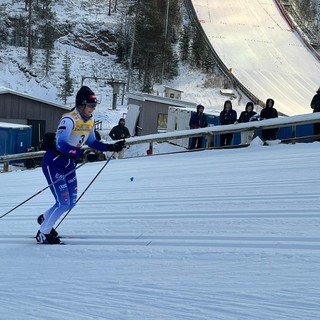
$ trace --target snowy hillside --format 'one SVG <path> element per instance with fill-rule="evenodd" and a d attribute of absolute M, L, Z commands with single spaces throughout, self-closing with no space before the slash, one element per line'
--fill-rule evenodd
<path fill-rule="evenodd" d="M 80 87 L 84 77 L 93 77 L 108 78 L 113 77 L 126 80 L 128 72 L 115 62 L 113 51 L 115 43 L 109 44 L 109 51 L 106 50 L 106 43 L 90 43 L 90 34 L 94 34 L 99 30 L 103 29 L 111 34 L 117 33 L 125 17 L 125 13 L 131 1 L 118 1 L 118 10 L 109 16 L 107 2 L 97 0 L 91 1 L 58 0 L 54 2 L 53 7 L 58 23 L 64 31 L 70 27 L 73 32 L 60 37 L 55 43 L 54 58 L 54 67 L 48 78 L 43 74 L 43 53 L 39 50 L 35 52 L 33 66 L 29 65 L 26 58 L 27 48 L 10 46 L 0 49 L 0 87 L 5 87 L 35 96 L 39 98 L 54 102 L 61 103 L 58 97 L 59 87 L 62 83 L 62 63 L 65 52 L 70 53 L 72 63 L 71 71 L 74 82 L 75 91 Z M 164 84 L 183 91 L 182 99 L 203 104 L 207 110 L 221 110 L 226 97 L 220 95 L 221 84 L 216 83 L 215 79 L 209 75 L 205 75 L 184 65 L 180 65 L 180 76 L 170 82 L 154 85 L 154 91 L 162 94 Z M 96 93 L 100 102 L 96 112 L 95 118 L 103 121 L 104 130 L 110 129 L 126 111 L 126 98 L 121 106 L 121 96 L 118 100 L 118 110 L 111 111 L 112 89 L 104 80 L 84 79 L 84 84 L 90 86 Z M 21 14 L 26 14 L 25 7 L 25 1 L 3 0 L 0 5 L 3 18 L 17 16 Z M 236 97 L 233 101 L 234 108 L 239 112 L 243 110 L 248 99 L 240 93 L 235 92 Z M 95 46 L 97 53 L 91 53 L 75 48 L 79 41 L 86 47 Z M 67 104 L 73 105 L 75 97 L 69 97 Z M 87 37 L 82 37 L 85 29 Z"/>
<path fill-rule="evenodd" d="M 106 3 L 99 1 L 59 1 L 54 2 L 54 10 L 57 14 L 58 21 L 64 29 L 66 24 L 71 24 L 73 33 L 58 39 L 55 44 L 54 57 L 54 67 L 48 78 L 43 75 L 43 52 L 35 51 L 34 64 L 30 67 L 26 60 L 27 48 L 9 46 L 5 48 L 0 48 L 0 87 L 5 87 L 53 102 L 62 103 L 58 97 L 59 87 L 62 83 L 63 57 L 66 51 L 69 52 L 72 61 L 71 70 L 74 82 L 75 92 L 81 85 L 82 77 L 91 77 L 95 76 L 108 79 L 112 77 L 127 80 L 127 71 L 115 62 L 116 55 L 92 53 L 77 49 L 75 46 L 80 37 L 84 46 L 91 43 L 81 36 L 83 30 L 89 23 L 92 29 L 88 31 L 93 33 L 100 28 L 107 30 L 112 34 L 119 29 L 129 2 L 118 1 L 118 11 L 108 16 Z M 181 75 L 172 81 L 154 85 L 155 93 L 163 94 L 163 84 L 183 91 L 182 99 L 193 102 L 200 103 L 206 106 L 207 110 L 221 110 L 226 97 L 219 94 L 221 86 L 214 83 L 213 78 L 200 72 L 181 65 L 179 71 Z M 119 97 L 117 110 L 111 110 L 112 100 L 112 88 L 103 80 L 90 79 L 84 79 L 83 84 L 90 86 L 96 93 L 100 102 L 95 114 L 96 120 L 103 120 L 103 127 L 106 131 L 116 124 L 126 111 L 126 98 L 121 105 L 121 96 Z M 3 0 L 0 5 L 2 12 L 10 16 L 25 14 L 24 1 Z M 248 99 L 235 93 L 237 97 L 234 103 L 235 109 L 242 111 Z M 74 97 L 69 97 L 67 104 L 74 105 Z"/>

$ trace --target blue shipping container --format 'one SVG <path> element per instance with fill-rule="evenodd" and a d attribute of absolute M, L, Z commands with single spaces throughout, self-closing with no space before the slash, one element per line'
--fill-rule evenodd
<path fill-rule="evenodd" d="M 0 122 L 0 155 L 4 155 L 22 153 L 27 152 L 30 147 L 31 149 L 32 134 L 32 130 L 31 126 L 16 124 Z"/>

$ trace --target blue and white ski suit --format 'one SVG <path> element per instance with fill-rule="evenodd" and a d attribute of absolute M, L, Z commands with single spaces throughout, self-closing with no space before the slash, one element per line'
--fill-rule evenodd
<path fill-rule="evenodd" d="M 49 233 L 60 216 L 75 206 L 77 197 L 77 180 L 75 168 L 76 163 L 76 159 L 82 156 L 83 150 L 80 148 L 85 144 L 94 149 L 102 151 L 107 151 L 109 145 L 96 140 L 94 129 L 94 121 L 92 117 L 88 120 L 83 118 L 77 109 L 62 116 L 56 134 L 56 148 L 47 151 L 43 159 L 42 168 L 44 174 L 49 184 L 55 182 L 50 188 L 53 195 L 56 201 L 52 207 L 44 213 L 44 220 L 40 227 L 40 231 L 45 234 Z M 61 179 L 57 181 L 60 177 Z"/>

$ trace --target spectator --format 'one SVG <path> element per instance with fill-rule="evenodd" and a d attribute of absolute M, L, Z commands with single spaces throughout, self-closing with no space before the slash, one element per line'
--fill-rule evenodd
<path fill-rule="evenodd" d="M 236 122 L 237 118 L 237 113 L 236 111 L 232 109 L 232 104 L 230 100 L 226 100 L 224 104 L 224 107 L 220 114 L 220 124 L 222 125 L 226 125 L 233 124 Z M 220 146 L 230 146 L 233 138 L 233 133 L 226 133 L 220 135 Z"/>
<path fill-rule="evenodd" d="M 238 120 L 238 123 L 246 123 L 248 122 L 257 120 L 257 113 L 252 109 L 254 109 L 254 105 L 251 101 L 247 103 L 244 111 L 242 111 Z M 241 134 L 241 144 L 250 144 L 251 140 L 252 141 L 254 134 L 254 130 L 249 130 L 251 131 L 242 131 Z"/>
<path fill-rule="evenodd" d="M 320 112 L 320 87 L 319 87 L 314 96 L 312 100 L 310 105 L 313 110 L 313 113 L 318 112 Z M 313 124 L 313 134 L 316 135 L 320 135 L 320 123 L 318 122 Z M 320 138 L 316 138 L 315 141 L 320 141 Z"/>
<path fill-rule="evenodd" d="M 204 109 L 204 105 L 199 104 L 198 106 L 197 104 L 197 112 L 192 114 L 191 119 L 190 117 L 189 125 L 190 129 L 194 129 L 203 128 L 208 126 L 207 116 L 203 113 Z M 196 148 L 198 149 L 202 147 L 203 138 L 202 136 L 200 137 L 195 137 L 191 138 L 191 142 L 190 149 L 194 149 Z"/>
<path fill-rule="evenodd" d="M 268 119 L 276 118 L 278 117 L 278 113 L 276 109 L 272 106 L 274 106 L 274 100 L 270 98 L 266 100 L 266 107 L 263 109 L 262 110 L 260 114 L 260 118 L 261 120 Z M 264 141 L 271 140 L 276 140 L 277 138 L 277 133 L 279 129 L 277 128 L 273 128 L 271 129 L 263 129 L 262 132 L 262 138 Z"/>
<path fill-rule="evenodd" d="M 109 135 L 112 139 L 113 140 L 119 140 L 131 137 L 128 129 L 125 125 L 125 120 L 124 118 L 120 118 L 118 125 L 114 126 L 111 130 L 109 134 Z M 120 159 L 124 157 L 124 149 L 123 149 L 114 157 L 118 157 Z"/>

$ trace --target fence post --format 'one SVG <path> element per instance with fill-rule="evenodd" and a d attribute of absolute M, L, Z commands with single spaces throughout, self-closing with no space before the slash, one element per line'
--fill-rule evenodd
<path fill-rule="evenodd" d="M 3 164 L 3 170 L 4 172 L 8 172 L 9 170 L 9 161 L 4 161 Z"/>
<path fill-rule="evenodd" d="M 210 148 L 214 147 L 214 135 L 212 134 L 210 134 L 206 136 L 207 140 L 207 147 Z"/>
<path fill-rule="evenodd" d="M 153 142 L 150 142 L 149 145 L 149 149 L 147 150 L 147 154 L 150 155 L 154 154 L 153 153 Z"/>

